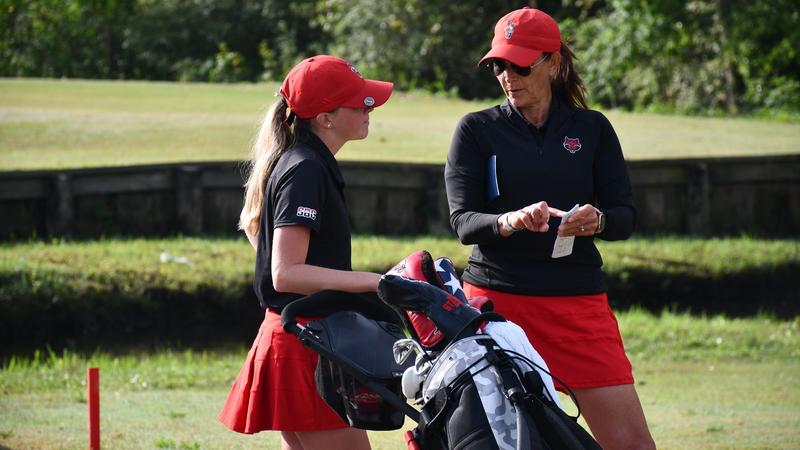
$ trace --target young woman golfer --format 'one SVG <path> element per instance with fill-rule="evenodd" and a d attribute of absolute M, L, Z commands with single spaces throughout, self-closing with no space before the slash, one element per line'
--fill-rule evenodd
<path fill-rule="evenodd" d="M 239 223 L 257 252 L 254 280 L 254 289 L 266 314 L 256 339 L 219 415 L 219 420 L 234 431 L 250 434 L 265 430 L 281 430 L 282 449 L 329 449 L 358 450 L 370 448 L 366 431 L 348 427 L 316 393 L 314 378 L 317 355 L 303 346 L 295 336 L 285 333 L 281 326 L 280 311 L 289 302 L 304 295 L 328 289 L 350 292 L 375 292 L 380 278 L 379 274 L 351 271 L 350 229 L 343 191 L 344 181 L 335 157 L 346 142 L 367 138 L 370 112 L 387 101 L 393 90 L 393 83 L 364 79 L 349 62 L 333 56 L 320 55 L 303 60 L 288 73 L 280 90 L 280 97 L 266 113 L 252 149 L 252 157 L 244 204 Z"/>

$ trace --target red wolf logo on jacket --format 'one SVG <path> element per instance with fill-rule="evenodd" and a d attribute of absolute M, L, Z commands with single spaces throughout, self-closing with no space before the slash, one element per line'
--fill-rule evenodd
<path fill-rule="evenodd" d="M 568 151 L 573 154 L 577 152 L 581 149 L 582 145 L 580 142 L 579 138 L 572 138 L 565 136 L 563 143 L 563 147 Z"/>

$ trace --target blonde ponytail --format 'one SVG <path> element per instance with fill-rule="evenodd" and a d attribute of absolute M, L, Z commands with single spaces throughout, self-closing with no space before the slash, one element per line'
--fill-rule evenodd
<path fill-rule="evenodd" d="M 257 134 L 251 148 L 251 156 L 247 166 L 248 175 L 245 185 L 244 205 L 241 212 L 238 227 L 252 236 L 256 236 L 260 231 L 260 220 L 262 213 L 266 182 L 280 157 L 294 143 L 295 135 L 286 116 L 288 105 L 284 99 L 280 97 L 267 111 L 262 120 Z"/>

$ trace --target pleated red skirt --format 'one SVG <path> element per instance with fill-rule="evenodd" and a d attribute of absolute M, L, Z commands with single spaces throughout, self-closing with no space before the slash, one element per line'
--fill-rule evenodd
<path fill-rule="evenodd" d="M 285 332 L 281 326 L 280 315 L 267 309 L 263 323 L 243 366 L 232 387 L 218 418 L 225 425 L 232 430 L 240 433 L 251 434 L 266 430 L 276 430 L 301 432 L 345 428 L 349 426 L 321 399 L 316 390 L 314 376 L 318 355 L 301 344 L 297 337 Z M 298 320 L 302 325 L 305 321 Z"/>
<path fill-rule="evenodd" d="M 571 388 L 578 389 L 627 384 L 633 384 L 632 367 L 626 355 L 616 318 L 608 303 L 606 294 L 574 296 L 531 296 L 511 294 L 475 286 L 464 281 L 464 290 L 468 298 L 481 295 L 489 297 L 493 302 L 495 310 L 521 327 L 534 347 L 541 355 L 554 375 Z M 554 380 L 557 389 L 565 392 L 563 385 Z"/>

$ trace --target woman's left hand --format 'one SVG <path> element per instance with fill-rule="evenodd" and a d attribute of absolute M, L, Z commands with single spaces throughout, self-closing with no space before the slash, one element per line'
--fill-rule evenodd
<path fill-rule="evenodd" d="M 596 208 L 588 203 L 580 207 L 565 223 L 560 225 L 557 231 L 558 235 L 563 237 L 574 236 L 593 236 L 598 228 L 598 212 Z"/>

